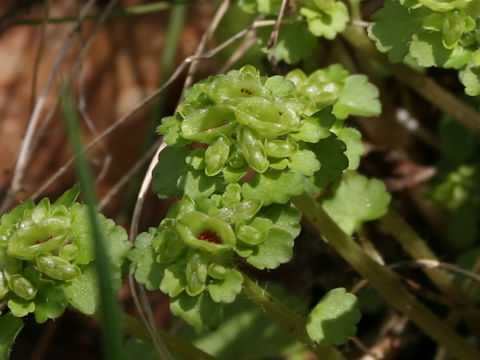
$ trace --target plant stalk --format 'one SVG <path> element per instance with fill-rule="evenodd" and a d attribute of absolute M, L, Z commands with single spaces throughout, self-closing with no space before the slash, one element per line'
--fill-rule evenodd
<path fill-rule="evenodd" d="M 360 246 L 341 230 L 338 226 L 314 199 L 306 194 L 294 198 L 294 203 L 317 229 L 328 242 L 357 272 L 370 282 L 388 302 L 407 316 L 421 329 L 434 340 L 446 348 L 449 353 L 461 360 L 480 360 L 480 353 L 471 347 L 447 325 L 429 310 L 411 294 L 405 290 L 401 282 L 395 278 L 392 272 L 374 261 L 362 250 Z"/>
<path fill-rule="evenodd" d="M 258 306 L 259 306 L 271 317 L 286 328 L 294 337 L 318 356 L 322 360 L 345 360 L 344 356 L 334 347 L 325 347 L 319 345 L 310 339 L 306 330 L 306 319 L 300 316 L 288 307 L 275 298 L 264 289 L 258 285 L 251 279 L 247 275 L 243 274 L 244 278 L 242 293 Z"/>
<path fill-rule="evenodd" d="M 162 340 L 168 349 L 174 356 L 178 360 L 190 360 L 194 359 L 201 360 L 215 360 L 215 357 L 212 356 L 195 347 L 189 343 L 161 329 L 157 329 Z M 122 314 L 122 323 L 127 334 L 146 342 L 151 342 L 151 338 L 144 324 L 137 318 L 127 314 Z"/>

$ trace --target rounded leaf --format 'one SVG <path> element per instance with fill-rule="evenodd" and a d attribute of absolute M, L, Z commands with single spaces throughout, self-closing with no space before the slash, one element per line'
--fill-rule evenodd
<path fill-rule="evenodd" d="M 319 302 L 311 312 L 307 319 L 307 332 L 311 339 L 323 346 L 340 345 L 346 342 L 350 336 L 356 335 L 356 325 L 361 318 L 361 314 L 358 308 L 358 302 L 356 296 L 346 292 L 345 288 L 338 288 L 329 291 Z"/>

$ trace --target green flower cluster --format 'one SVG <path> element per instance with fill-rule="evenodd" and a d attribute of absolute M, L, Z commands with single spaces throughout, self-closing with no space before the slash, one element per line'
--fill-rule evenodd
<path fill-rule="evenodd" d="M 356 168 L 361 151 L 360 135 L 356 130 L 343 127 L 343 121 L 349 114 L 372 115 L 380 111 L 377 89 L 358 74 L 351 76 L 338 64 L 308 76 L 297 69 L 286 76 L 262 77 L 254 67 L 246 66 L 223 75 L 213 76 L 196 84 L 185 93 L 185 101 L 174 116 L 165 118 L 158 129 L 169 146 L 161 152 L 154 173 L 153 189 L 162 198 L 181 197 L 158 227 L 140 235 L 130 256 L 132 275 L 149 289 L 159 289 L 171 296 L 171 309 L 174 314 L 181 316 L 198 331 L 215 328 L 221 318 L 222 303 L 232 302 L 241 290 L 243 277 L 234 267 L 234 261 L 244 261 L 261 270 L 275 268 L 291 259 L 294 240 L 300 232 L 300 212 L 291 205 L 291 198 L 306 191 L 317 192 L 340 177 L 346 168 Z"/>
<path fill-rule="evenodd" d="M 59 317 L 69 303 L 86 314 L 92 314 L 95 310 L 97 302 L 97 294 L 95 280 L 91 275 L 94 258 L 93 247 L 85 206 L 74 202 L 78 194 L 78 188 L 68 191 L 52 205 L 48 199 L 43 199 L 37 206 L 31 201 L 25 202 L 0 218 L 0 302 L 6 301 L 8 307 L 14 316 L 21 317 L 33 312 L 37 322 L 44 322 L 48 319 Z M 99 214 L 99 219 L 103 230 L 110 242 L 112 266 L 115 270 L 118 283 L 120 279 L 120 268 L 130 248 L 125 231 Z"/>
<path fill-rule="evenodd" d="M 275 76 L 268 78 L 261 77 L 256 69 L 251 66 L 246 66 L 238 70 L 234 70 L 225 75 L 213 76 L 195 85 L 185 93 L 185 104 L 179 107 L 177 116 L 164 119 L 157 132 L 164 135 L 168 145 L 183 145 L 189 142 L 205 143 L 205 148 L 196 149 L 191 165 L 197 170 L 203 169 L 207 176 L 222 175 L 229 184 L 235 182 L 245 176 L 249 167 L 259 173 L 264 173 L 270 169 L 282 170 L 289 168 L 308 176 L 319 170 L 320 165 L 313 152 L 309 150 L 306 142 L 316 142 L 323 137 L 327 137 L 335 118 L 327 111 L 311 114 L 304 114 L 304 105 L 295 95 L 295 84 L 281 76 Z"/>
<path fill-rule="evenodd" d="M 250 264 L 260 269 L 274 268 L 290 259 L 292 255 L 293 241 L 299 232 L 300 213 L 289 204 L 281 205 L 275 204 L 262 208 L 262 202 L 258 200 L 247 200 L 242 198 L 240 184 L 229 184 L 223 194 L 215 194 L 210 197 L 193 200 L 187 196 L 172 205 L 167 216 L 157 229 L 153 228 L 139 235 L 129 256 L 132 263 L 130 270 L 138 282 L 145 284 L 149 290 L 159 289 L 171 297 L 171 311 L 181 316 L 199 331 L 214 328 L 221 317 L 209 317 L 208 320 L 201 316 L 190 316 L 181 303 L 198 304 L 198 309 L 208 308 L 210 312 L 221 313 L 222 308 L 221 303 L 232 303 L 241 290 L 243 277 L 233 266 L 234 255 L 242 257 Z"/>
<path fill-rule="evenodd" d="M 466 94 L 474 96 L 480 94 L 480 38 L 478 29 L 480 25 L 480 2 L 472 0 L 413 0 L 409 1 L 387 0 L 382 8 L 373 15 L 374 22 L 369 28 L 369 35 L 376 43 L 378 49 L 383 52 L 388 52 L 390 60 L 396 62 L 404 60 L 407 55 L 422 67 L 429 67 L 433 66 L 460 70 L 459 77 L 465 87 Z"/>

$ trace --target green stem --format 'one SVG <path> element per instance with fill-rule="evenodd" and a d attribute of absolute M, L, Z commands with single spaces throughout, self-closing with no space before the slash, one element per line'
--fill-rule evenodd
<path fill-rule="evenodd" d="M 388 269 L 372 260 L 361 248 L 358 244 L 345 234 L 315 200 L 306 193 L 294 199 L 294 203 L 303 213 L 337 252 L 385 298 L 388 302 L 407 316 L 421 329 L 433 339 L 446 348 L 449 353 L 461 360 L 469 360 L 480 359 L 480 353 L 471 347 L 447 325 L 422 304 L 411 294 L 405 290 L 401 282 Z"/>
<path fill-rule="evenodd" d="M 306 319 L 300 316 L 271 295 L 266 290 L 259 286 L 251 279 L 247 275 L 243 274 L 244 278 L 242 293 L 252 301 L 259 306 L 271 317 L 286 328 L 293 336 L 317 355 L 321 360 L 345 360 L 342 354 L 334 347 L 324 347 L 317 344 L 311 340 L 306 331 Z"/>
<path fill-rule="evenodd" d="M 473 304 L 462 288 L 458 285 L 454 279 L 449 273 L 442 269 L 425 267 L 427 268 L 422 268 L 424 272 L 430 279 L 434 283 L 436 287 L 459 305 L 458 309 L 454 309 L 454 316 L 463 318 L 470 329 L 480 335 L 479 316 L 471 311 L 464 311 L 464 310 L 473 308 Z M 390 208 L 388 212 L 380 220 L 383 225 L 388 229 L 411 257 L 416 260 L 427 259 L 439 261 L 435 254 L 428 246 L 424 240 L 417 234 L 393 208 Z"/>
<path fill-rule="evenodd" d="M 440 109 L 454 118 L 468 128 L 477 133 L 480 133 L 480 115 L 476 110 L 465 104 L 430 78 L 414 70 L 408 66 L 402 63 L 396 64 L 392 64 L 385 55 L 381 53 L 377 50 L 372 42 L 366 35 L 363 30 L 353 26 L 348 26 L 342 35 L 354 48 L 366 57 L 374 60 L 383 66 L 395 76 L 397 80 L 403 83 Z"/>
<path fill-rule="evenodd" d="M 175 359 L 182 360 L 189 360 L 193 359 L 204 360 L 215 360 L 215 357 L 212 356 L 195 347 L 179 338 L 163 330 L 157 329 L 162 340 L 165 344 L 170 352 L 175 356 Z M 149 334 L 143 323 L 137 318 L 123 313 L 122 319 L 123 327 L 125 328 L 125 332 L 130 335 L 146 342 L 152 342 Z"/>
<path fill-rule="evenodd" d="M 109 17 L 127 16 L 136 15 L 142 15 L 165 10 L 169 8 L 178 4 L 184 4 L 191 1 L 183 1 L 181 2 L 177 1 L 173 4 L 169 2 L 163 1 L 148 4 L 133 6 L 118 10 L 112 12 Z M 42 18 L 22 19 L 18 19 L 13 22 L 13 25 L 41 25 L 45 21 L 49 24 L 60 24 L 79 21 L 77 16 L 68 16 L 66 17 L 61 17 L 47 18 L 46 20 Z M 102 13 L 87 15 L 83 20 L 95 20 L 99 19 L 102 15 Z"/>
<path fill-rule="evenodd" d="M 418 260 L 423 259 L 438 260 L 433 251 L 429 248 L 425 242 L 398 214 L 394 209 L 390 208 L 388 212 L 380 220 L 385 226 L 394 236 L 397 240 L 413 259 Z M 465 305 L 471 305 L 469 300 L 464 295 L 461 289 L 455 281 L 445 270 L 425 268 L 423 270 L 430 279 L 441 291 L 460 304 Z"/>

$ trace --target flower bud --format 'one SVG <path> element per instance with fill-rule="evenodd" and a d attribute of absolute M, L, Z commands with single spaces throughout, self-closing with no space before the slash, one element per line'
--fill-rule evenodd
<path fill-rule="evenodd" d="M 294 152 L 298 150 L 298 145 L 289 141 L 283 140 L 267 140 L 265 143 L 265 148 L 267 155 L 272 157 L 279 158 L 283 158 L 291 156 Z"/>
<path fill-rule="evenodd" d="M 53 279 L 60 280 L 70 280 L 77 276 L 81 274 L 80 268 L 77 266 L 60 257 L 49 254 L 39 254 L 36 259 L 37 265 L 40 271 L 48 276 Z"/>
<path fill-rule="evenodd" d="M 187 263 L 185 271 L 187 283 L 186 291 L 190 296 L 194 296 L 198 295 L 205 290 L 206 284 L 208 263 L 208 259 L 205 255 L 195 252 L 190 257 Z"/>
<path fill-rule="evenodd" d="M 25 300 L 31 300 L 36 297 L 37 290 L 29 280 L 19 274 L 15 274 L 9 279 L 8 284 L 9 287 L 16 295 Z"/>
<path fill-rule="evenodd" d="M 210 145 L 205 152 L 205 160 L 206 166 L 205 171 L 206 175 L 210 176 L 214 176 L 218 174 L 226 163 L 228 159 L 229 155 L 230 147 L 225 137 L 221 136 Z"/>
<path fill-rule="evenodd" d="M 265 172 L 268 168 L 269 164 L 266 153 L 264 147 L 260 138 L 249 129 L 247 127 L 243 127 L 239 132 L 238 141 L 239 141 L 241 150 L 251 168 L 260 173 Z"/>

